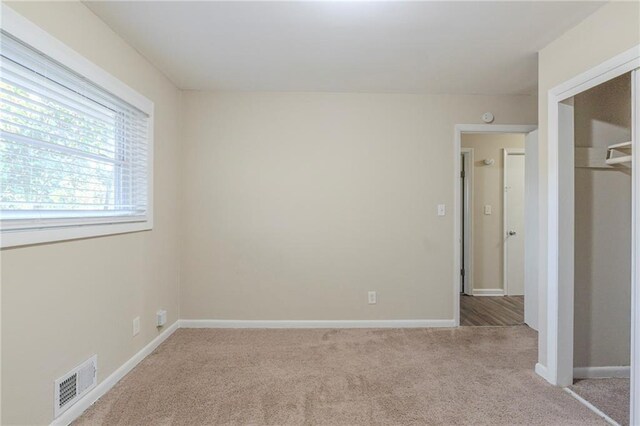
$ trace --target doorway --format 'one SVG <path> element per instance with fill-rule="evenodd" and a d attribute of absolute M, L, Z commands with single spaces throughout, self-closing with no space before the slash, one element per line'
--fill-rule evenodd
<path fill-rule="evenodd" d="M 457 125 L 456 130 L 456 204 L 454 208 L 456 223 L 456 279 L 454 305 L 457 324 L 465 326 L 500 326 L 521 324 L 525 322 L 525 293 L 537 290 L 527 286 L 525 270 L 532 267 L 527 262 L 526 250 L 538 250 L 526 246 L 530 241 L 526 236 L 525 203 L 536 203 L 530 187 L 537 185 L 537 163 L 531 166 L 531 173 L 524 174 L 529 162 L 526 156 L 527 149 L 537 151 L 537 141 L 533 132 L 537 126 L 481 125 Z M 510 196 L 506 195 L 505 181 L 510 181 L 513 187 Z M 508 228 L 516 234 L 507 236 Z M 532 160 L 536 160 L 538 155 L 532 155 Z M 536 234 L 532 234 L 532 240 L 536 240 Z M 520 255 L 519 261 L 513 260 Z M 513 242 L 507 242 L 509 236 Z"/>
<path fill-rule="evenodd" d="M 623 54 L 549 91 L 549 139 L 548 284 L 547 299 L 546 366 L 539 363 L 535 370 L 553 384 L 569 387 L 568 391 L 604 417 L 619 423 L 638 424 L 640 399 L 636 396 L 640 377 L 638 370 L 638 307 L 638 194 L 639 180 L 636 172 L 639 112 L 640 57 L 637 50 L 631 54 Z"/>
<path fill-rule="evenodd" d="M 461 216 L 461 257 L 461 313 L 460 320 L 462 326 L 503 326 L 524 324 L 524 199 L 525 163 L 525 135 L 520 133 L 464 133 L 461 140 Z"/>

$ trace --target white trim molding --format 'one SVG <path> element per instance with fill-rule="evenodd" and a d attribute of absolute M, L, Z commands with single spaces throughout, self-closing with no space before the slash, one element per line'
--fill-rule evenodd
<path fill-rule="evenodd" d="M 180 319 L 176 321 L 116 370 L 101 382 L 81 399 L 51 423 L 52 426 L 56 426 L 60 425 L 65 426 L 70 424 L 75 420 L 87 409 L 111 389 L 127 374 L 169 337 L 180 327 Z"/>
<path fill-rule="evenodd" d="M 630 389 L 631 401 L 630 424 L 640 424 L 640 173 L 637 169 L 640 165 L 640 71 L 636 69 L 632 83 L 632 90 L 634 94 L 632 101 L 632 128 L 633 154 L 632 163 L 636 169 L 632 175 L 633 180 L 632 207 L 632 242 L 631 306 L 631 351 L 630 362 L 631 366 L 630 377 Z M 638 57 L 637 62 L 640 62 L 640 44 L 636 53 Z"/>
<path fill-rule="evenodd" d="M 587 379 L 610 378 L 630 378 L 630 366 L 603 366 L 601 367 L 574 367 L 573 372 L 574 379 Z"/>
<path fill-rule="evenodd" d="M 549 381 L 547 377 L 548 372 L 547 367 L 540 363 L 536 363 L 534 370 L 536 374 L 548 381 Z"/>
<path fill-rule="evenodd" d="M 465 166 L 465 174 L 464 178 L 465 184 L 465 205 L 461 206 L 461 212 L 464 208 L 465 219 L 464 234 L 461 238 L 464 238 L 464 246 L 465 250 L 464 257 L 464 265 L 460 265 L 464 270 L 466 287 L 464 289 L 464 293 L 468 295 L 473 295 L 474 283 L 473 277 L 474 265 L 473 259 L 474 253 L 473 247 L 474 241 L 473 229 L 474 223 L 474 168 L 475 161 L 473 148 L 461 148 L 461 155 L 463 155 Z"/>
<path fill-rule="evenodd" d="M 495 289 L 473 289 L 473 296 L 504 296 L 506 292 L 502 289 L 497 288 Z"/>
<path fill-rule="evenodd" d="M 453 319 L 445 320 L 442 319 L 438 320 L 222 320 L 218 319 L 200 320 L 195 320 L 183 319 L 181 322 L 181 328 L 266 328 L 293 329 L 332 328 L 430 328 L 455 327 L 455 322 Z"/>

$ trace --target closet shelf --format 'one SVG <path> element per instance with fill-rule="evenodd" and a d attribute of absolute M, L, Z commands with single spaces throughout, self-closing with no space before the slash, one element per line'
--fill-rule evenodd
<path fill-rule="evenodd" d="M 627 150 L 631 150 L 632 146 L 632 142 L 631 141 L 627 141 L 629 142 L 625 142 L 611 145 L 608 146 L 608 149 L 612 149 L 622 151 Z"/>
<path fill-rule="evenodd" d="M 575 155 L 574 160 L 576 168 L 605 169 L 615 170 L 623 166 L 628 165 L 631 161 L 631 152 L 632 142 L 625 142 L 603 147 L 575 147 Z"/>
<path fill-rule="evenodd" d="M 606 164 L 610 165 L 626 163 L 630 163 L 632 160 L 632 156 L 630 155 L 625 155 L 627 156 L 623 156 L 612 158 L 610 158 L 606 159 Z"/>
<path fill-rule="evenodd" d="M 632 150 L 632 141 L 610 145 L 607 150 L 606 157 L 605 161 L 607 165 L 612 165 L 619 164 L 628 163 L 632 161 L 631 148 Z M 627 155 L 614 156 L 614 152 L 619 152 Z"/>
<path fill-rule="evenodd" d="M 603 169 L 614 169 L 614 166 L 606 163 L 607 148 L 581 147 L 575 147 L 574 162 L 576 168 Z"/>

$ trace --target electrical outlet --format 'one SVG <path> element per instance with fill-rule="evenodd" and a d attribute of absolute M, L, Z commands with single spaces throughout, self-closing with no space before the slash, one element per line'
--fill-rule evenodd
<path fill-rule="evenodd" d="M 139 334 L 140 332 L 140 317 L 135 317 L 133 320 L 133 336 L 135 336 Z"/>
<path fill-rule="evenodd" d="M 369 291 L 368 294 L 368 303 L 371 304 L 376 304 L 377 302 L 377 296 L 376 291 Z"/>

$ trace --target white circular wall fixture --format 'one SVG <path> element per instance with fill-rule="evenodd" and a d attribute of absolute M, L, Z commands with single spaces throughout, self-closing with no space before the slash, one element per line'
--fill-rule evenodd
<path fill-rule="evenodd" d="M 482 120 L 486 123 L 492 123 L 494 120 L 494 116 L 491 112 L 487 112 L 482 115 Z"/>

